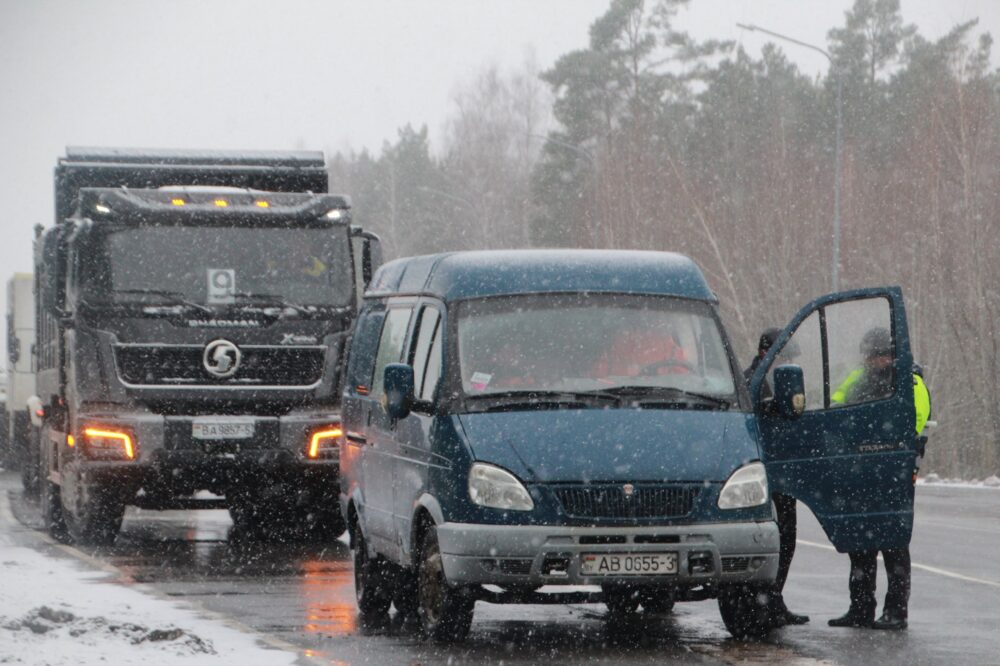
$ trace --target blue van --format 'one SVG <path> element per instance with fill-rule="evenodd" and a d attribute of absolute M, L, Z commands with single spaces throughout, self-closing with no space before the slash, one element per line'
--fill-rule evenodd
<path fill-rule="evenodd" d="M 399 613 L 417 613 L 426 634 L 438 640 L 462 640 L 470 629 L 475 601 L 524 603 L 605 602 L 612 616 L 669 611 L 676 601 L 717 598 L 723 623 L 736 636 L 760 636 L 770 630 L 766 591 L 776 576 L 779 544 L 769 492 L 791 493 L 810 507 L 839 551 L 908 543 L 912 520 L 912 476 L 916 446 L 911 382 L 893 381 L 890 390 L 857 404 L 834 404 L 830 392 L 863 362 L 858 347 L 865 330 L 881 326 L 893 335 L 895 377 L 908 378 L 911 361 L 901 291 L 893 287 L 826 295 L 805 307 L 782 333 L 747 387 L 718 314 L 717 300 L 695 262 L 674 253 L 622 251 L 526 250 L 452 253 L 395 260 L 374 276 L 354 331 L 343 392 L 340 502 L 351 535 L 357 600 L 362 622 L 375 621 L 394 605 Z M 553 586 L 600 586 L 589 593 Z"/>

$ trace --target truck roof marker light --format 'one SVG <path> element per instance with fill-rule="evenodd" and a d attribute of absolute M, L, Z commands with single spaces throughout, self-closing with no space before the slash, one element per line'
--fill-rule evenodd
<path fill-rule="evenodd" d="M 96 211 L 102 214 L 109 214 L 111 211 L 110 207 L 99 203 L 94 206 Z"/>
<path fill-rule="evenodd" d="M 332 439 L 337 440 L 343 435 L 342 429 L 337 426 L 314 432 L 311 438 L 309 446 L 307 450 L 307 456 L 310 460 L 319 458 L 321 445 L 324 442 Z"/>
<path fill-rule="evenodd" d="M 100 428 L 89 427 L 84 430 L 84 434 L 87 439 L 102 439 L 117 440 L 121 446 L 125 457 L 129 460 L 133 460 L 135 456 L 135 451 L 131 437 L 128 433 L 100 429 Z"/>
<path fill-rule="evenodd" d="M 181 198 L 173 198 L 172 197 L 171 202 L 174 206 L 182 206 L 186 205 L 186 203 L 185 199 Z"/>
<path fill-rule="evenodd" d="M 264 200 L 257 200 L 255 203 L 256 206 L 260 208 L 269 208 L 270 206 L 269 202 Z"/>
<path fill-rule="evenodd" d="M 215 198 L 214 203 L 215 206 L 224 208 L 229 206 L 229 202 L 227 200 L 223 199 L 216 199 Z"/>
<path fill-rule="evenodd" d="M 344 216 L 344 211 L 340 209 L 332 209 L 325 214 L 326 218 L 334 220 L 341 220 Z"/>

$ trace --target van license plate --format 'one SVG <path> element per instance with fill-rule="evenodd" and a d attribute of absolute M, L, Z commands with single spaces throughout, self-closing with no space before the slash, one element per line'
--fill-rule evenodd
<path fill-rule="evenodd" d="M 194 422 L 192 426 L 192 438 L 202 440 L 224 440 L 253 438 L 255 429 L 253 422 Z"/>
<path fill-rule="evenodd" d="M 678 556 L 675 551 L 665 553 L 618 553 L 582 554 L 581 559 L 581 575 L 587 576 L 622 575 L 671 575 L 677 573 Z"/>

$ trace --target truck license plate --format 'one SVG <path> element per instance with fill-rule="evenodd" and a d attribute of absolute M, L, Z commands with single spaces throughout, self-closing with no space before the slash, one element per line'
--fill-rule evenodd
<path fill-rule="evenodd" d="M 678 558 L 676 552 L 664 553 L 619 553 L 583 554 L 581 558 L 581 575 L 587 576 L 620 575 L 667 575 L 676 574 Z"/>
<path fill-rule="evenodd" d="M 246 439 L 254 437 L 254 422 L 193 422 L 192 427 L 192 438 L 202 440 L 218 440 Z"/>

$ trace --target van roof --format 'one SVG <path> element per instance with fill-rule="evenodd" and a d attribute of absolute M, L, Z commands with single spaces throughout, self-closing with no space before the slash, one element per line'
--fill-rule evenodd
<path fill-rule="evenodd" d="M 697 265 L 685 255 L 667 252 L 614 250 L 503 250 L 446 253 L 405 258 L 389 262 L 380 268 L 373 279 L 367 296 L 417 294 L 432 295 L 446 301 L 511 294 L 569 292 L 634 293 L 666 295 L 715 302 L 716 298 Z"/>

